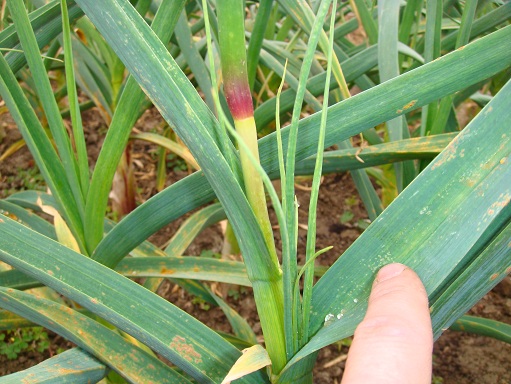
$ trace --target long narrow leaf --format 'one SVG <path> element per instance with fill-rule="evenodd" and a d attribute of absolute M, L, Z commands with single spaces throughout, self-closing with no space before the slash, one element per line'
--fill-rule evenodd
<path fill-rule="evenodd" d="M 283 343 L 283 327 L 275 323 L 275 318 L 280 318 L 282 295 L 282 275 L 275 255 L 271 253 L 263 231 L 234 173 L 212 135 L 221 128 L 213 113 L 209 110 L 185 75 L 179 68 L 163 44 L 127 0 L 105 0 L 100 8 L 93 0 L 80 0 L 78 3 L 114 49 L 167 121 L 175 130 L 194 156 L 223 206 L 237 237 L 244 256 L 247 273 L 253 284 L 254 294 L 259 311 L 263 330 L 268 338 L 273 338 L 275 349 L 279 349 L 277 342 Z M 283 361 L 275 368 L 279 370 L 284 365 Z M 119 23 L 130 28 L 117 28 Z M 145 58 L 140 60 L 140 54 Z"/>
<path fill-rule="evenodd" d="M 63 305 L 39 298 L 26 293 L 7 288 L 0 288 L 0 305 L 4 308 L 21 315 L 67 338 L 114 369 L 122 376 L 132 382 L 151 381 L 160 383 L 190 383 L 186 379 L 166 365 L 156 357 L 131 344 L 116 332 L 88 317 Z"/>
<path fill-rule="evenodd" d="M 36 326 L 36 324 L 26 319 L 11 312 L 4 310 L 0 310 L 0 331 L 8 330 L 12 330 L 21 328 L 30 327 Z"/>
<path fill-rule="evenodd" d="M 204 93 L 206 102 L 211 109 L 214 110 L 214 103 L 212 93 L 212 87 L 210 77 L 204 61 L 197 48 L 193 39 L 192 33 L 190 29 L 186 15 L 187 14 L 183 10 L 176 26 L 175 35 L 182 53 L 186 60 L 196 80 L 199 87 Z"/>
<path fill-rule="evenodd" d="M 76 148 L 78 175 L 79 182 L 84 197 L 87 193 L 89 184 L 89 167 L 87 153 L 85 143 L 83 128 L 77 91 L 75 83 L 75 74 L 72 57 L 73 57 L 68 7 L 66 2 L 62 0 L 61 4 L 62 8 L 63 34 L 65 61 L 65 67 L 68 95 L 69 106 L 73 130 L 74 146 Z"/>
<path fill-rule="evenodd" d="M 511 345 L 511 326 L 505 323 L 493 320 L 473 316 L 465 315 L 451 325 L 450 329 L 455 331 L 466 332 L 491 337 L 495 339 L 503 341 Z"/>
<path fill-rule="evenodd" d="M 37 215 L 31 212 L 24 209 L 17 205 L 5 200 L 0 200 L 0 213 L 13 219 L 17 221 L 50 238 L 56 239 L 55 228 L 47 221 L 43 219 Z"/>
<path fill-rule="evenodd" d="M 28 62 L 38 96 L 42 105 L 54 140 L 71 190 L 75 206 L 82 218 L 84 214 L 85 196 L 81 188 L 79 178 L 77 171 L 77 165 L 72 148 L 70 140 L 60 114 L 46 70 L 40 54 L 35 35 L 32 30 L 26 10 L 22 0 L 10 0 L 8 4 L 11 11 L 18 34 Z M 72 221 L 68 223 L 76 236 L 81 232 L 77 224 Z"/>
<path fill-rule="evenodd" d="M 92 252 L 103 237 L 102 225 L 108 201 L 108 197 L 111 187 L 114 174 L 133 126 L 140 115 L 142 107 L 146 102 L 146 97 L 133 77 L 129 77 L 119 101 L 94 170 L 86 203 L 85 230 L 88 249 Z M 166 43 L 170 38 L 186 0 L 168 0 L 161 3 L 152 25 L 153 31 Z"/>
<path fill-rule="evenodd" d="M 217 203 L 207 207 L 197 212 L 184 222 L 171 239 L 165 249 L 165 252 L 170 256 L 182 255 L 195 238 L 202 230 L 219 221 L 225 219 L 225 214 L 220 204 Z"/>
<path fill-rule="evenodd" d="M 88 353 L 78 348 L 74 348 L 51 358 L 23 371 L 2 377 L 0 379 L 0 384 L 16 384 L 20 383 L 41 384 L 59 383 L 66 384 L 86 384 L 99 381 L 108 374 L 108 368 Z"/>
<path fill-rule="evenodd" d="M 392 163 L 405 160 L 420 159 L 431 159 L 437 155 L 456 137 L 457 133 L 446 134 L 408 139 L 365 147 L 361 151 L 356 148 L 331 151 L 325 153 L 323 164 L 323 174 L 336 173 Z M 315 157 L 311 157 L 297 164 L 296 175 L 310 175 L 314 167 Z"/>
<path fill-rule="evenodd" d="M 29 18 L 33 29 L 37 39 L 38 45 L 41 49 L 50 43 L 62 30 L 62 26 L 60 10 L 60 4 L 55 1 L 47 4 L 30 13 Z M 5 48 L 20 48 L 19 41 L 19 37 L 13 24 L 0 33 L 0 47 Z M 17 73 L 26 63 L 26 58 L 23 52 L 12 52 L 6 55 L 6 60 L 14 73 Z M 70 0 L 68 5 L 69 7 L 69 18 L 72 23 L 84 14 L 83 12 L 74 1 Z"/>
<path fill-rule="evenodd" d="M 509 265 L 509 260 L 511 253 L 511 247 L 508 246 L 511 242 L 511 224 L 508 224 L 504 230 L 477 256 L 475 261 L 470 264 L 463 273 L 453 281 L 435 301 L 432 306 L 432 318 L 435 337 L 437 337 L 460 316 L 471 308 L 484 294 L 490 290 L 510 272 Z"/>
<path fill-rule="evenodd" d="M 181 368 L 192 377 L 201 382 L 208 383 L 218 382 L 223 377 L 240 354 L 238 350 L 225 341 L 214 332 L 193 318 L 160 297 L 102 265 L 36 233 L 5 217 L 0 223 L 1 230 L 4 235 L 0 237 L 0 259 L 31 276 L 102 317 L 120 329 L 136 338 Z M 247 378 L 247 382 L 264 383 L 264 378 L 258 374 Z"/>
<path fill-rule="evenodd" d="M 398 27 L 400 6 L 400 2 L 395 0 L 379 1 L 378 12 L 379 23 L 378 44 L 378 64 L 380 81 L 385 82 L 399 75 L 398 48 Z M 387 124 L 388 133 L 390 141 L 399 140 L 410 137 L 406 122 L 404 116 L 399 116 L 388 121 Z M 396 184 L 399 193 L 415 176 L 412 163 L 407 162 L 394 165 L 396 177 Z"/>
<path fill-rule="evenodd" d="M 247 276 L 246 269 L 243 263 L 233 261 L 201 257 L 185 256 L 183 257 L 175 256 L 173 257 L 154 257 L 132 258 L 126 258 L 115 267 L 117 272 L 129 277 L 165 277 L 175 279 L 189 279 L 211 281 L 248 286 L 252 286 Z"/>
<path fill-rule="evenodd" d="M 62 208 L 62 212 L 73 231 L 78 241 L 81 241 L 80 233 L 82 233 L 82 228 L 80 214 L 72 197 L 73 193 L 68 181 L 65 177 L 65 172 L 62 164 L 39 120 L 22 90 L 17 80 L 2 55 L 0 58 L 0 93 L 5 101 L 36 162 L 48 185 L 58 203 Z"/>

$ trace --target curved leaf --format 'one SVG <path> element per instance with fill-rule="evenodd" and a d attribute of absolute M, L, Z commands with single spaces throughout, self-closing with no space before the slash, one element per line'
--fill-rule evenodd
<path fill-rule="evenodd" d="M 135 139 L 144 140 L 156 144 L 169 150 L 182 158 L 191 166 L 196 170 L 199 170 L 200 168 L 193 157 L 190 153 L 187 148 L 161 135 L 156 134 L 152 133 L 145 132 L 134 135 L 131 135 L 131 139 Z"/>
<path fill-rule="evenodd" d="M 60 3 L 55 1 L 47 4 L 30 13 L 29 18 L 33 29 L 37 39 L 38 46 L 42 48 L 47 45 L 57 36 L 62 32 L 62 24 L 60 7 Z M 20 48 L 18 34 L 16 33 L 14 25 L 10 25 L 0 33 L 0 47 L 5 48 Z M 23 52 L 12 52 L 5 56 L 9 66 L 15 74 L 26 64 L 26 58 Z M 77 4 L 72 0 L 70 0 L 68 6 L 70 23 L 83 16 L 83 12 Z"/>
<path fill-rule="evenodd" d="M 182 255 L 191 243 L 202 230 L 226 218 L 225 214 L 221 205 L 217 203 L 204 208 L 195 213 L 183 223 L 171 239 L 165 249 L 165 251 L 169 256 Z"/>
<path fill-rule="evenodd" d="M 490 319 L 488 319 L 472 316 L 465 315 L 456 321 L 451 325 L 450 329 L 455 331 L 466 332 L 479 335 L 491 337 L 498 340 L 503 341 L 507 343 L 511 343 L 511 325 Z"/>
<path fill-rule="evenodd" d="M 200 382 L 209 383 L 217 382 L 223 378 L 239 355 L 239 351 L 207 327 L 165 300 L 126 278 L 87 257 L 78 254 L 6 217 L 0 220 L 0 230 L 4 234 L 0 238 L 0 259 L 78 303 L 139 340 L 178 366 L 191 376 Z M 259 383 L 264 381 L 264 376 L 256 375 L 245 378 L 249 382 Z"/>
<path fill-rule="evenodd" d="M 243 349 L 243 354 L 232 367 L 228 374 L 224 379 L 221 384 L 230 384 L 234 380 L 238 379 L 248 374 L 272 364 L 267 352 L 261 345 L 257 344 L 244 350 Z"/>
<path fill-rule="evenodd" d="M 64 352 L 23 371 L 9 375 L 0 378 L 0 384 L 16 384 L 20 383 L 29 384 L 87 384 L 99 381 L 106 376 L 108 372 L 108 368 L 88 353 L 78 348 L 75 348 Z"/>
<path fill-rule="evenodd" d="M 111 367 L 122 376 L 131 382 L 182 383 L 191 383 L 153 355 L 149 354 L 126 340 L 116 332 L 68 307 L 48 300 L 42 299 L 26 293 L 7 288 L 0 287 L 0 306 L 25 317 L 63 336 Z"/>

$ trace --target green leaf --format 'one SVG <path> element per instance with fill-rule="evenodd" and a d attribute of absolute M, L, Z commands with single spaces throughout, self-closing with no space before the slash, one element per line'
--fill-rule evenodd
<path fill-rule="evenodd" d="M 256 17 L 254 26 L 252 31 L 247 49 L 247 73 L 248 75 L 250 88 L 253 89 L 259 58 L 260 51 L 262 46 L 264 37 L 272 11 L 273 0 L 262 0 L 260 2 Z"/>
<path fill-rule="evenodd" d="M 485 293 L 489 291 L 511 271 L 509 260 L 511 253 L 511 224 L 508 223 L 502 231 L 488 244 L 481 247 L 474 246 L 470 253 L 474 260 L 457 276 L 451 280 L 447 286 L 435 299 L 431 306 L 434 334 L 436 338 L 460 316 L 468 311 Z M 511 205 L 507 204 L 507 216 L 510 216 Z M 488 232 L 499 230 L 491 227 Z"/>
<path fill-rule="evenodd" d="M 378 63 L 380 82 L 385 82 L 399 75 L 398 48 L 398 30 L 400 6 L 400 2 L 393 0 L 380 1 L 378 8 L 379 31 L 378 34 Z M 409 131 L 404 116 L 399 116 L 395 118 L 387 121 L 387 130 L 390 141 L 400 140 L 404 138 L 409 138 Z M 396 178 L 396 183 L 399 193 L 415 176 L 413 163 L 406 162 L 395 164 L 394 167 Z"/>
<path fill-rule="evenodd" d="M 238 312 L 232 308 L 222 299 L 216 295 L 211 292 L 211 295 L 214 299 L 216 303 L 222 310 L 226 316 L 232 328 L 235 335 L 240 339 L 252 345 L 258 344 L 256 335 L 252 328 L 248 323 Z"/>
<path fill-rule="evenodd" d="M 21 328 L 30 327 L 34 326 L 34 323 L 26 319 L 11 312 L 4 310 L 0 310 L 0 331 L 7 330 L 13 330 Z"/>
<path fill-rule="evenodd" d="M 352 4 L 355 4 L 357 13 L 358 13 L 363 27 L 368 37 L 370 45 L 375 44 L 378 40 L 378 28 L 374 19 L 372 15 L 372 9 L 369 8 L 367 2 L 362 0 L 354 0 Z"/>
<path fill-rule="evenodd" d="M 85 232 L 88 250 L 94 251 L 103 236 L 103 222 L 108 201 L 108 197 L 112 184 L 113 177 L 127 142 L 133 126 L 141 114 L 146 103 L 146 97 L 134 79 L 131 75 L 127 80 L 119 100 L 108 131 L 106 136 L 92 176 L 89 193 L 87 197 L 85 223 Z M 151 25 L 155 32 L 165 43 L 169 40 L 185 2 L 185 0 L 168 0 L 161 4 Z"/>
<path fill-rule="evenodd" d="M 32 27 L 36 36 L 39 48 L 42 48 L 51 43 L 62 30 L 62 26 L 60 8 L 60 3 L 56 1 L 47 4 L 30 13 L 29 17 Z M 20 48 L 19 42 L 19 38 L 14 25 L 10 25 L 0 33 L 0 47 L 5 48 Z M 26 58 L 23 52 L 11 52 L 6 55 L 6 61 L 15 74 L 26 64 Z M 74 1 L 70 0 L 68 3 L 69 9 L 69 18 L 72 23 L 83 15 L 83 11 L 78 7 Z"/>
<path fill-rule="evenodd" d="M 420 159 L 431 159 L 440 153 L 457 135 L 457 133 L 451 133 L 439 135 L 407 139 L 365 147 L 361 151 L 355 148 L 329 151 L 324 154 L 323 173 L 336 173 L 380 165 L 388 164 L 405 160 Z M 313 156 L 297 164 L 296 175 L 310 175 L 313 169 L 315 160 L 315 156 Z M 358 159 L 359 157 L 363 162 Z"/>
<path fill-rule="evenodd" d="M 126 258 L 121 261 L 115 268 L 117 272 L 129 277 L 165 277 L 175 279 L 189 279 L 221 282 L 246 286 L 252 286 L 247 276 L 246 269 L 243 263 L 234 261 L 219 259 L 188 256 L 174 256 L 172 257 L 148 257 Z"/>
<path fill-rule="evenodd" d="M 201 231 L 210 226 L 226 218 L 223 209 L 219 203 L 215 203 L 195 213 L 191 216 L 183 223 L 170 240 L 164 251 L 170 256 L 175 256 L 182 255 L 188 247 Z"/>
<path fill-rule="evenodd" d="M 161 135 L 156 134 L 147 132 L 142 132 L 142 133 L 131 135 L 131 139 L 135 139 L 144 140 L 158 145 L 169 150 L 179 156 L 183 159 L 191 166 L 198 171 L 199 167 L 195 160 L 186 147 L 175 142 Z"/>
<path fill-rule="evenodd" d="M 470 37 L 471 39 L 493 30 L 496 27 L 507 22 L 511 16 L 511 3 L 506 2 L 494 10 L 479 18 L 474 21 L 470 33 Z M 456 30 L 445 37 L 442 41 L 442 49 L 449 50 L 454 49 L 460 31 Z"/>
<path fill-rule="evenodd" d="M 32 231 L 5 217 L 0 223 L 1 230 L 4 235 L 0 237 L 0 259 L 78 303 L 139 340 L 178 366 L 195 379 L 201 382 L 210 383 L 221 380 L 240 354 L 238 350 L 221 338 L 216 333 L 165 300 L 135 283 L 98 263 Z M 247 377 L 247 382 L 261 383 L 265 381 L 261 375 Z"/>
<path fill-rule="evenodd" d="M 352 81 L 356 79 L 373 68 L 377 65 L 377 47 L 375 46 L 366 49 L 358 54 L 341 62 L 342 68 L 347 81 Z M 259 130 L 275 119 L 276 98 L 271 98 L 263 103 L 255 110 L 254 117 Z M 324 72 L 308 79 L 306 88 L 308 92 L 315 96 L 319 96 L 322 92 L 326 76 Z M 281 114 L 290 111 L 294 104 L 296 93 L 293 89 L 288 89 L 282 92 L 280 100 L 280 108 Z M 332 78 L 331 85 L 331 89 L 335 89 L 339 86 L 336 81 Z"/>
<path fill-rule="evenodd" d="M 37 94 L 44 110 L 53 139 L 54 139 L 64 172 L 70 187 L 76 211 L 83 217 L 85 203 L 85 193 L 81 189 L 79 177 L 77 171 L 77 165 L 71 145 L 70 140 L 63 122 L 60 113 L 44 64 L 40 55 L 38 44 L 28 18 L 24 4 L 22 0 L 11 0 L 9 5 L 16 29 L 20 38 L 21 44 L 26 56 L 27 60 L 34 82 Z M 77 223 L 71 218 L 68 223 L 78 241 L 80 241 L 82 236 L 82 225 Z M 38 145 L 47 145 L 47 143 L 39 142 Z M 65 207 L 72 214 L 71 207 Z M 26 141 L 28 137 L 24 137 Z"/>
<path fill-rule="evenodd" d="M 451 325 L 450 329 L 455 331 L 466 332 L 479 335 L 491 337 L 495 339 L 503 341 L 507 343 L 511 343 L 511 325 L 501 322 L 495 320 L 482 318 L 473 316 L 465 315 L 456 321 Z"/>
<path fill-rule="evenodd" d="M 9 68 L 3 56 L 0 59 L 0 93 L 5 101 L 8 108 L 25 140 L 28 147 L 59 206 L 62 207 L 62 212 L 66 220 L 72 229 L 77 241 L 81 240 L 80 234 L 83 233 L 81 222 L 80 214 L 73 198 L 73 193 L 70 184 L 65 176 L 65 170 L 60 160 L 39 120 L 23 92 L 14 75 Z"/>
<path fill-rule="evenodd" d="M 15 220 L 52 239 L 56 239 L 55 228 L 47 221 L 43 219 L 37 215 L 31 212 L 24 209 L 17 205 L 5 200 L 0 200 L 0 213 L 11 218 Z"/>
<path fill-rule="evenodd" d="M 76 68 L 76 81 L 82 91 L 92 100 L 99 110 L 105 122 L 110 122 L 112 118 L 112 105 L 113 91 L 111 81 L 110 74 L 106 66 L 95 53 L 80 40 L 73 36 L 72 41 L 72 47 L 74 54 L 74 65 Z"/>
<path fill-rule="evenodd" d="M 181 49 L 181 53 L 184 57 L 199 87 L 204 93 L 207 105 L 214 111 L 214 102 L 212 94 L 212 87 L 210 77 L 203 58 L 200 54 L 193 39 L 193 36 L 189 25 L 188 24 L 187 16 L 185 11 L 183 11 L 176 26 L 175 32 L 175 36 Z"/>
<path fill-rule="evenodd" d="M 99 381 L 106 376 L 108 372 L 108 368 L 88 353 L 78 348 L 75 348 L 64 352 L 23 371 L 1 377 L 0 384 L 35 383 L 43 383 L 47 384 L 54 383 L 85 384 Z"/>
<path fill-rule="evenodd" d="M 276 326 L 280 320 L 282 276 L 275 257 L 270 253 L 263 234 L 253 210 L 250 206 L 236 177 L 212 136 L 220 127 L 219 123 L 200 97 L 193 86 L 158 38 L 127 0 L 105 0 L 100 8 L 93 0 L 81 0 L 77 2 L 110 44 L 167 121 L 175 130 L 194 156 L 222 204 L 237 236 L 243 253 L 248 275 L 253 283 L 254 294 L 260 311 L 261 323 L 269 344 L 278 351 L 283 341 L 283 326 Z M 117 28 L 120 23 L 124 28 Z"/>
<path fill-rule="evenodd" d="M 77 173 L 80 185 L 85 197 L 89 186 L 89 165 L 88 160 L 79 103 L 75 80 L 75 72 L 73 62 L 73 55 L 68 7 L 66 1 L 61 1 L 63 31 L 62 35 L 64 51 L 66 84 L 67 85 L 69 106 L 72 124 L 72 130 L 74 139 L 73 143 L 76 150 L 77 164 L 78 169 Z"/>
<path fill-rule="evenodd" d="M 30 289 L 32 288 L 41 287 L 42 285 L 39 281 L 25 274 L 20 271 L 15 269 L 9 270 L 0 272 L 0 286 L 22 290 Z"/>
<path fill-rule="evenodd" d="M 182 252 L 171 252 L 168 258 L 161 249 L 146 241 L 130 252 L 131 258 L 125 258 L 116 267 L 117 272 L 130 277 L 154 277 L 182 279 L 188 277 L 195 280 L 199 279 L 251 286 L 247 276 L 245 266 L 240 262 L 212 259 L 206 260 L 202 257 L 178 257 Z M 41 283 L 17 270 L 0 271 L 0 286 L 8 287 L 22 290 L 41 286 Z M 184 237 L 185 245 L 183 251 L 188 247 L 186 241 L 192 241 L 195 237 L 193 231 L 190 237 Z M 47 222 L 32 214 L 31 216 L 38 218 L 47 224 L 53 232 L 53 237 L 45 235 L 56 240 L 53 227 Z M 178 251 L 183 243 L 179 242 L 170 246 Z M 184 226 L 175 234 L 183 234 L 190 226 Z M 219 271 L 210 275 L 204 269 L 210 269 Z M 27 211 L 17 207 L 21 212 L 30 215 Z M 110 228 L 111 224 L 106 222 L 105 226 Z M 183 281 L 177 281 L 178 284 L 183 285 Z M 177 240 L 181 240 L 178 236 Z"/>
<path fill-rule="evenodd" d="M 157 358 L 134 345 L 112 330 L 92 319 L 77 312 L 66 306 L 9 288 L 1 288 L 0 289 L 0 305 L 4 308 L 23 316 L 65 337 L 109 366 L 130 382 L 152 381 L 159 383 L 188 383 L 190 382 Z"/>

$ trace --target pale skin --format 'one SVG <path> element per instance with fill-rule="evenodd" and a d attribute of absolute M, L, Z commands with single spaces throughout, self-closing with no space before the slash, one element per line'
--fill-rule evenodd
<path fill-rule="evenodd" d="M 394 263 L 383 267 L 378 273 L 370 295 L 368 308 L 365 318 L 356 329 L 353 342 L 350 349 L 343 378 L 342 384 L 370 384 L 374 383 L 383 384 L 431 384 L 433 338 L 427 294 L 420 279 L 412 270 L 401 264 Z"/>

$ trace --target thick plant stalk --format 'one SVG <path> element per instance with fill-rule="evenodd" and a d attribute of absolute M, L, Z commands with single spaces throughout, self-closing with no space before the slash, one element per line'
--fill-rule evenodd
<path fill-rule="evenodd" d="M 286 363 L 285 340 L 283 322 L 283 303 L 282 278 L 275 248 L 273 235 L 267 209 L 264 187 L 262 179 L 250 157 L 259 162 L 259 155 L 253 105 L 247 73 L 245 40 L 244 35 L 244 19 L 243 0 L 225 0 L 217 2 L 217 11 L 224 92 L 233 118 L 236 131 L 245 145 L 240 146 L 240 156 L 246 196 L 252 208 L 263 233 L 270 260 L 265 261 L 271 276 L 274 276 L 274 281 L 253 281 L 256 302 L 259 312 L 267 349 L 272 361 L 272 368 L 274 373 L 278 373 Z M 269 293 L 271 295 L 260 295 L 256 290 Z"/>
<path fill-rule="evenodd" d="M 236 130 L 243 140 L 256 160 L 259 161 L 259 154 L 257 140 L 257 132 L 255 124 L 253 106 L 247 73 L 242 1 L 236 0 L 220 1 L 217 6 L 220 46 L 224 91 L 234 122 Z M 240 155 L 247 198 L 254 211 L 265 236 L 267 245 L 275 257 L 274 262 L 277 263 L 272 231 L 267 210 L 263 184 L 261 178 L 250 161 L 244 149 L 240 147 Z"/>

